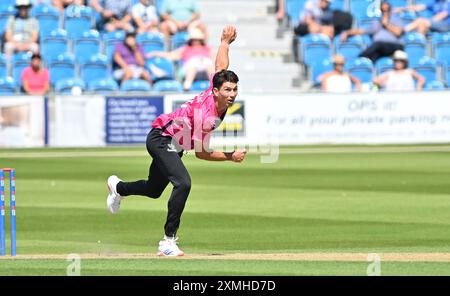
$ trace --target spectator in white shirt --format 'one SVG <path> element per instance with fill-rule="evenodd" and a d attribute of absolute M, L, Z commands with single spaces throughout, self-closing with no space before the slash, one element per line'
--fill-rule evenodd
<path fill-rule="evenodd" d="M 153 0 L 139 0 L 139 2 L 133 5 L 131 14 L 132 14 L 133 21 L 137 30 L 137 33 L 152 32 L 158 32 L 158 26 L 159 20 L 154 2 Z"/>

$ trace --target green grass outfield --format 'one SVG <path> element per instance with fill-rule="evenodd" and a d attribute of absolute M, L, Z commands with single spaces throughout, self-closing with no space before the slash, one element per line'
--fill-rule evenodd
<path fill-rule="evenodd" d="M 250 155 L 243 164 L 205 162 L 188 155 L 184 159 L 192 178 L 193 186 L 183 217 L 179 234 L 181 247 L 188 254 L 229 254 L 240 253 L 255 254 L 276 253 L 423 253 L 450 253 L 450 146 L 445 145 L 421 146 L 319 146 L 284 148 L 276 164 L 260 164 L 260 155 Z M 150 160 L 142 146 L 98 149 L 38 149 L 0 150 L 0 167 L 16 167 L 17 215 L 17 251 L 19 255 L 44 254 L 64 256 L 71 253 L 99 255 L 98 259 L 83 259 L 81 274 L 90 275 L 257 275 L 365 275 L 369 263 L 364 261 L 341 261 L 316 259 L 302 260 L 222 260 L 200 259 L 182 260 L 161 258 L 121 259 L 105 259 L 108 255 L 156 253 L 157 243 L 163 234 L 169 188 L 159 200 L 132 197 L 123 202 L 120 214 L 113 216 L 108 213 L 105 206 L 106 192 L 106 178 L 113 173 L 126 180 L 146 178 Z M 1 259 L 0 264 L 0 275 L 28 274 L 33 275 L 65 275 L 68 262 L 64 259 Z M 381 263 L 381 274 L 386 275 L 450 275 L 450 260 L 446 257 L 440 261 L 428 262 L 418 260 L 410 262 L 392 260 Z"/>

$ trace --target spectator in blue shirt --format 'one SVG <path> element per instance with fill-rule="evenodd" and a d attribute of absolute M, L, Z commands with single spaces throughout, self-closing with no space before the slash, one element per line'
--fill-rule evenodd
<path fill-rule="evenodd" d="M 450 0 L 435 0 L 434 2 L 427 4 L 422 4 L 396 8 L 394 12 L 400 12 L 408 10 L 417 12 L 427 10 L 431 11 L 433 15 L 430 19 L 421 17 L 417 19 L 405 27 L 405 32 L 409 32 L 415 30 L 422 35 L 426 35 L 429 30 L 437 32 L 446 32 L 450 31 Z"/>
<path fill-rule="evenodd" d="M 327 35 L 330 39 L 334 37 L 333 14 L 333 10 L 330 8 L 331 0 L 310 0 L 306 2 L 303 10 L 300 16 L 300 23 L 294 30 L 297 35 L 301 36 L 309 34 L 319 34 L 319 33 Z"/>
<path fill-rule="evenodd" d="M 102 25 L 106 31 L 110 32 L 117 30 L 132 31 L 133 27 L 130 22 L 132 19 L 131 13 L 133 2 L 132 0 L 91 0 L 90 5 L 101 15 L 101 19 Z"/>
<path fill-rule="evenodd" d="M 387 2 L 381 2 L 381 10 L 382 14 L 380 20 L 376 22 L 369 28 L 365 30 L 361 29 L 353 29 L 346 31 L 341 34 L 341 40 L 345 41 L 348 36 L 367 34 L 371 35 L 373 43 L 358 56 L 362 57 L 366 57 L 370 59 L 374 62 L 378 59 L 385 56 L 390 56 L 397 50 L 403 50 L 403 46 L 401 38 L 403 31 L 403 25 L 401 19 L 394 14 L 391 13 L 391 5 Z"/>

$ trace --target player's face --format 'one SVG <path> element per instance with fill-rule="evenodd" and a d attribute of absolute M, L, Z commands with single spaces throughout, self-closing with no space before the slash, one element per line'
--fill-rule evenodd
<path fill-rule="evenodd" d="M 228 82 L 224 82 L 220 89 L 214 88 L 214 94 L 217 98 L 218 101 L 220 105 L 230 107 L 234 102 L 238 94 L 238 87 L 236 83 Z"/>

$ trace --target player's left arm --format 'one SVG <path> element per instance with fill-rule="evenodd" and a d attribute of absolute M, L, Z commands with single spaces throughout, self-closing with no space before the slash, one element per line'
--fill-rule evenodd
<path fill-rule="evenodd" d="M 216 73 L 219 72 L 223 70 L 227 70 L 229 66 L 229 45 L 236 39 L 237 35 L 236 28 L 233 26 L 228 26 L 223 29 L 223 30 L 221 38 L 221 43 L 218 50 L 215 63 L 215 69 Z"/>
<path fill-rule="evenodd" d="M 196 157 L 203 160 L 212 161 L 231 161 L 239 163 L 244 160 L 247 153 L 245 149 L 238 149 L 232 152 L 225 152 L 217 151 L 209 149 L 209 140 L 205 139 L 204 141 L 194 141 L 194 145 L 195 153 Z"/>

